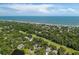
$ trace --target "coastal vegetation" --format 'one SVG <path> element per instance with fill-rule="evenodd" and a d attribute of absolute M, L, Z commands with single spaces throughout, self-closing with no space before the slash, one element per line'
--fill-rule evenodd
<path fill-rule="evenodd" d="M 25 23 L 21 22 L 7 21 L 0 21 L 0 54 L 5 55 L 9 55 L 13 53 L 13 51 L 18 50 L 19 50 L 23 51 L 25 55 L 78 55 L 79 53 L 79 43 L 78 45 L 79 41 L 79 27 L 62 26 L 51 25 L 43 24 Z"/>

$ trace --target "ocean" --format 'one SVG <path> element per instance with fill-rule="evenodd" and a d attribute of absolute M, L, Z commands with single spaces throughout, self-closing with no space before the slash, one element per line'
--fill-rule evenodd
<path fill-rule="evenodd" d="M 24 21 L 29 22 L 42 23 L 52 24 L 56 24 L 67 25 L 78 25 L 79 27 L 79 16 L 0 16 L 0 20 L 11 20 L 18 21 L 22 21 L 26 22 Z"/>

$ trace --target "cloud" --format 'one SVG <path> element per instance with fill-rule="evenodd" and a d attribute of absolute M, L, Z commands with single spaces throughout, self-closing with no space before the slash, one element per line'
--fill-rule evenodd
<path fill-rule="evenodd" d="M 44 13 L 49 13 L 51 12 L 47 9 L 46 9 L 42 8 L 44 9 L 40 9 L 37 11 Z"/>
<path fill-rule="evenodd" d="M 21 11 L 25 12 L 23 11 L 35 11 L 44 12 L 45 13 L 46 12 L 47 14 L 48 10 L 46 10 L 50 7 L 54 6 L 50 4 L 46 5 L 48 4 L 44 4 L 37 5 L 29 4 L 25 5 L 27 4 L 20 5 L 22 4 L 17 4 L 15 5 L 8 6 L 9 8 L 14 9 L 21 12 Z"/>
<path fill-rule="evenodd" d="M 51 11 L 49 12 L 54 13 L 67 13 L 65 14 L 72 13 L 79 13 L 79 10 L 78 9 L 68 8 L 59 8 L 55 9 L 51 9 Z"/>
<path fill-rule="evenodd" d="M 13 15 L 11 14 L 18 15 L 49 15 L 47 16 L 54 15 L 69 15 L 67 14 L 72 15 L 79 15 L 79 9 L 77 6 L 76 8 L 71 5 L 65 4 L 2 4 L 4 5 L 0 5 L 0 12 L 4 14 L 5 16 L 5 14 L 9 14 Z M 74 5 L 75 7 L 75 4 Z"/>
<path fill-rule="evenodd" d="M 59 11 L 66 12 L 76 12 L 76 9 L 71 8 L 61 9 L 63 8 L 59 9 Z"/>

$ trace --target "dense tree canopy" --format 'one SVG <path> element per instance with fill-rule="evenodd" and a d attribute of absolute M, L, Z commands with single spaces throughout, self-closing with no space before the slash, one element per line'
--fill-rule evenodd
<path fill-rule="evenodd" d="M 14 49 L 16 49 L 18 46 L 19 45 L 23 44 L 25 46 L 21 49 L 23 50 L 27 50 L 28 48 L 28 51 L 31 51 L 27 53 L 30 54 L 34 54 L 41 55 L 39 54 L 44 55 L 46 54 L 46 48 L 48 47 L 52 50 L 47 54 L 57 54 L 61 55 L 65 54 L 69 54 L 69 52 L 67 53 L 65 53 L 66 49 L 62 47 L 58 47 L 58 48 L 54 45 L 51 43 L 51 44 L 46 41 L 49 41 L 54 42 L 60 45 L 63 45 L 69 48 L 73 49 L 77 51 L 79 51 L 79 43 L 78 45 L 79 41 L 79 27 L 75 27 L 61 26 L 52 25 L 38 24 L 25 23 L 15 22 L 4 21 L 0 21 L 0 54 L 11 54 Z M 79 54 L 79 52 L 72 52 L 73 56 L 75 54 Z M 46 40 L 43 39 L 45 38 Z"/>

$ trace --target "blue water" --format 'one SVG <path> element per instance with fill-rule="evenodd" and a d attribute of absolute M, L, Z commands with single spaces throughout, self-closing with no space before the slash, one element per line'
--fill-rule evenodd
<path fill-rule="evenodd" d="M 33 22 L 42 23 L 55 24 L 59 24 L 72 25 L 79 25 L 79 16 L 0 16 L 0 20 L 13 20 L 22 21 Z"/>

